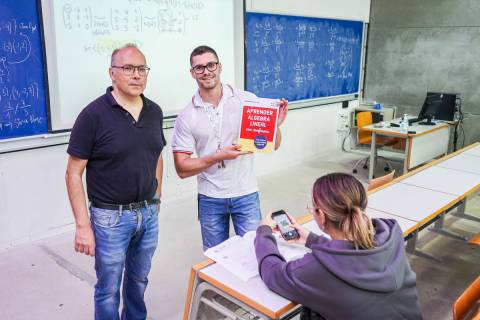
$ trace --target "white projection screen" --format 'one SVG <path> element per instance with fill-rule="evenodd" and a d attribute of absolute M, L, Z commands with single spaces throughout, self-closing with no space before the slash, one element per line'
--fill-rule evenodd
<path fill-rule="evenodd" d="M 189 72 L 189 55 L 194 47 L 205 44 L 215 48 L 223 65 L 222 81 L 235 85 L 235 23 L 239 23 L 234 13 L 234 0 L 41 0 L 48 75 L 51 127 L 52 132 L 71 129 L 78 114 L 87 104 L 102 94 L 111 83 L 108 72 L 112 50 L 127 43 L 136 43 L 146 56 L 150 71 L 145 95 L 160 105 L 166 115 L 175 115 L 188 103 L 197 87 Z"/>

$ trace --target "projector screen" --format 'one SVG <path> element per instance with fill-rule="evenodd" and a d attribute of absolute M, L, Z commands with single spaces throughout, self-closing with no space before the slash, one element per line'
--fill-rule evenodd
<path fill-rule="evenodd" d="M 189 72 L 189 55 L 193 48 L 199 45 L 209 45 L 215 49 L 223 66 L 222 81 L 235 85 L 235 45 L 234 28 L 236 21 L 234 10 L 234 0 L 86 0 L 79 1 L 68 0 L 41 0 L 47 62 L 50 106 L 51 131 L 70 130 L 78 114 L 86 105 L 105 92 L 106 87 L 112 84 L 108 74 L 111 52 L 116 48 L 128 43 L 135 43 L 145 54 L 150 71 L 145 95 L 160 105 L 166 116 L 177 114 L 189 102 L 197 87 Z"/>

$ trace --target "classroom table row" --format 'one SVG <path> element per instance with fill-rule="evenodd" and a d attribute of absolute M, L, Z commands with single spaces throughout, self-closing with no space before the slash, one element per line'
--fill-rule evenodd
<path fill-rule="evenodd" d="M 442 217 L 451 208 L 465 201 L 468 196 L 480 188 L 480 143 L 475 143 L 454 153 L 443 157 L 400 177 L 385 185 L 370 192 L 366 213 L 373 218 L 391 218 L 397 220 L 407 242 L 407 247 L 412 253 L 416 253 L 415 244 L 419 231 Z M 199 307 L 202 303 L 216 310 L 229 319 L 244 319 L 243 317 L 212 299 L 205 298 L 205 293 L 211 291 L 240 307 L 248 312 L 250 318 L 260 317 L 266 319 L 289 319 L 298 312 L 299 305 L 274 293 L 267 288 L 259 276 L 245 282 L 236 277 L 220 265 L 211 260 L 207 260 L 197 265 L 192 268 L 183 319 L 197 319 Z M 305 227 L 313 232 L 320 232 L 312 216 L 302 218 L 299 222 Z"/>

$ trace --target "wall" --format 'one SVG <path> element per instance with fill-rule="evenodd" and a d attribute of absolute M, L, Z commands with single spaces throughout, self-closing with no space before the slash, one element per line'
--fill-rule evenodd
<path fill-rule="evenodd" d="M 392 104 L 399 106 L 398 114 L 405 112 L 416 115 L 420 111 L 427 91 L 460 93 L 462 98 L 462 111 L 466 113 L 464 123 L 467 144 L 480 139 L 479 105 L 480 97 L 478 82 L 480 75 L 480 65 L 477 60 L 480 55 L 480 24 L 478 18 L 480 14 L 480 6 L 478 0 L 406 0 L 402 1 L 386 0 L 372 0 L 367 56 L 365 94 L 365 98 Z"/>
<path fill-rule="evenodd" d="M 64 176 L 66 165 L 66 145 L 0 154 L 0 249 L 25 242 L 73 229 L 73 220 L 65 189 Z M 287 120 L 282 127 L 283 142 L 281 149 L 273 155 L 260 155 L 256 158 L 258 175 L 273 172 L 319 155 L 327 154 L 340 149 L 340 138 L 336 133 L 337 115 L 342 107 L 339 103 L 310 108 L 294 110 L 289 113 Z M 246 8 L 267 12 L 286 13 L 304 15 L 315 12 L 315 16 L 337 17 L 359 20 L 368 20 L 370 0 L 333 0 L 259 1 L 249 0 Z M 196 177 L 180 181 L 175 172 L 170 144 L 173 130 L 168 128 L 165 133 L 168 145 L 164 151 L 165 171 L 163 197 L 164 205 L 168 206 L 170 202 L 186 196 L 194 197 L 196 188 Z M 241 75 L 236 83 L 244 83 Z M 243 53 L 243 47 L 238 53 L 240 57 Z M 241 47 L 237 43 L 236 50 Z"/>

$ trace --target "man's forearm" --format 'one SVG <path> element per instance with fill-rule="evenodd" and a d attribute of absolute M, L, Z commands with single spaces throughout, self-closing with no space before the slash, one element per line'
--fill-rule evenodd
<path fill-rule="evenodd" d="M 198 158 L 193 158 L 187 157 L 180 159 L 177 158 L 175 162 L 176 171 L 181 178 L 185 178 L 196 175 L 202 172 L 218 162 L 220 159 L 217 153 L 212 154 L 208 155 Z M 173 156 L 178 157 L 178 154 Z"/>
<path fill-rule="evenodd" d="M 88 210 L 87 210 L 85 193 L 81 176 L 74 175 L 66 173 L 66 181 L 68 194 L 77 227 L 83 227 L 91 224 L 88 215 Z"/>
<path fill-rule="evenodd" d="M 162 191 L 163 172 L 163 158 L 161 154 L 160 156 L 157 163 L 156 172 L 157 187 L 156 192 L 156 196 L 161 199 Z"/>

